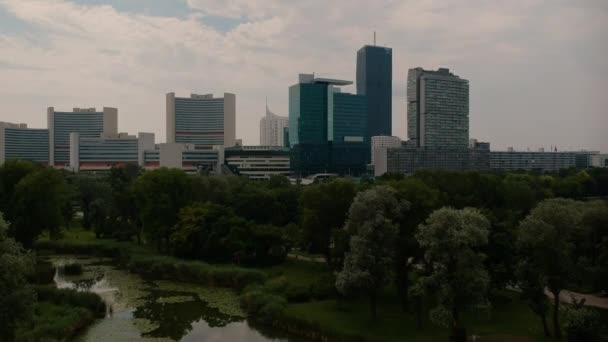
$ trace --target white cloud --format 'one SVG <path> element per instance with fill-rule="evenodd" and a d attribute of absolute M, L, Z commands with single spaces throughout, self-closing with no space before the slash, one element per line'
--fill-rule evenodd
<path fill-rule="evenodd" d="M 24 32 L 6 34 L 0 21 L 0 99 L 6 112 L 1 115 L 3 121 L 26 121 L 35 126 L 45 126 L 45 107 L 70 108 L 74 106 L 119 106 L 120 128 L 127 131 L 156 131 L 164 139 L 164 94 L 172 90 L 183 96 L 191 92 L 237 93 L 237 134 L 251 144 L 258 143 L 258 120 L 264 113 L 264 98 L 268 95 L 273 111 L 287 115 L 287 87 L 295 82 L 299 72 L 315 72 L 331 77 L 354 79 L 356 49 L 371 42 L 372 31 L 378 30 L 378 43 L 392 47 L 395 89 L 403 89 L 408 68 L 418 66 L 429 68 L 446 66 L 471 81 L 472 135 L 489 140 L 501 147 L 509 145 L 533 147 L 562 140 L 573 147 L 599 147 L 608 151 L 608 141 L 599 127 L 608 126 L 605 110 L 608 104 L 595 90 L 608 87 L 606 61 L 596 56 L 607 54 L 608 47 L 596 40 L 608 33 L 608 7 L 599 5 L 593 8 L 566 2 L 529 0 L 503 2 L 474 0 L 457 2 L 408 0 L 390 1 L 325 1 L 187 0 L 193 14 L 187 18 L 160 17 L 120 12 L 109 6 L 80 5 L 66 0 L 0 0 L 0 6 L 32 27 Z M 394 134 L 405 136 L 405 106 L 404 93 L 394 99 Z M 206 24 L 206 15 L 238 19 L 243 23 L 223 33 Z M 540 122 L 552 121 L 563 123 L 540 135 L 537 128 L 524 124 L 533 115 Z M 571 103 L 585 103 L 584 112 L 577 106 Z"/>

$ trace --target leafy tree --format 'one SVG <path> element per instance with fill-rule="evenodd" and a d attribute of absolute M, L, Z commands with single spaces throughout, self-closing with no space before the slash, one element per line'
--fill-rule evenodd
<path fill-rule="evenodd" d="M 15 331 L 19 325 L 24 325 L 31 321 L 33 317 L 33 306 L 35 302 L 35 293 L 27 283 L 27 276 L 33 272 L 34 260 L 32 256 L 23 249 L 21 245 L 7 235 L 8 227 L 3 218 L 2 212 L 0 215 L 0 340 L 5 341 L 15 341 Z"/>
<path fill-rule="evenodd" d="M 83 215 L 82 224 L 85 229 L 87 229 L 91 227 L 90 211 L 91 203 L 99 197 L 104 197 L 109 194 L 110 188 L 104 180 L 97 176 L 84 173 L 77 174 L 75 182 L 76 186 L 78 202 Z"/>
<path fill-rule="evenodd" d="M 19 181 L 31 173 L 39 169 L 39 165 L 28 161 L 16 160 L 5 161 L 7 162 L 0 166 L 0 211 L 4 212 L 5 218 L 9 221 L 13 221 L 14 201 L 15 188 Z"/>
<path fill-rule="evenodd" d="M 602 326 L 601 318 L 598 312 L 591 308 L 584 306 L 584 298 L 582 301 L 576 303 L 570 307 L 566 308 L 565 315 L 564 329 L 569 342 L 587 342 L 600 341 L 599 337 L 601 332 Z"/>
<path fill-rule="evenodd" d="M 230 261 L 235 248 L 241 247 L 238 241 L 230 241 L 231 233 L 234 228 L 246 226 L 247 222 L 241 218 L 235 215 L 233 211 L 226 207 L 208 202 L 203 204 L 196 204 L 183 208 L 180 212 L 177 223 L 172 231 L 170 243 L 172 251 L 178 256 L 196 259 L 223 261 Z"/>
<path fill-rule="evenodd" d="M 335 179 L 329 182 L 310 186 L 304 189 L 302 193 L 301 200 L 302 211 L 301 223 L 305 248 L 312 253 L 321 253 L 332 267 L 337 268 L 341 266 L 332 257 L 331 249 L 332 235 L 332 230 L 343 227 L 350 207 L 356 192 L 355 184 L 351 181 L 346 179 Z"/>
<path fill-rule="evenodd" d="M 31 247 L 36 238 L 45 230 L 49 231 L 51 237 L 55 238 L 59 235 L 60 229 L 64 221 L 63 211 L 69 200 L 65 181 L 62 175 L 58 170 L 51 168 L 43 168 L 25 176 L 15 187 L 15 199 L 14 203 L 15 215 L 11 228 L 16 239 L 27 248 Z"/>
<path fill-rule="evenodd" d="M 110 186 L 114 208 L 112 220 L 115 226 L 112 233 L 116 237 L 122 239 L 130 239 L 134 234 L 137 238 L 138 243 L 141 243 L 141 237 L 142 225 L 139 217 L 135 199 L 135 195 L 133 187 L 136 180 L 142 174 L 142 170 L 137 164 L 126 164 L 125 166 L 119 167 L 112 167 L 108 176 L 108 182 Z"/>
<path fill-rule="evenodd" d="M 604 291 L 608 292 L 608 201 L 594 201 L 590 202 L 586 202 L 582 210 L 582 223 L 576 244 L 576 258 L 578 262 L 578 269 L 584 272 L 583 276 L 579 278 L 591 285 L 594 291 Z"/>
<path fill-rule="evenodd" d="M 440 206 L 441 196 L 439 191 L 431 188 L 419 179 L 413 178 L 408 178 L 398 181 L 388 182 L 388 185 L 395 189 L 399 198 L 408 201 L 410 205 L 407 215 L 402 215 L 402 219 L 399 226 L 399 236 L 397 240 L 397 245 L 395 259 L 395 281 L 403 309 L 407 310 L 410 284 L 410 274 L 413 270 L 414 264 L 422 258 L 422 252 L 415 237 L 418 226 L 432 211 Z"/>
<path fill-rule="evenodd" d="M 522 262 L 528 263 L 542 278 L 544 282 L 543 287 L 547 287 L 554 297 L 553 312 L 553 322 L 554 336 L 559 339 L 561 335 L 561 330 L 559 322 L 559 296 L 561 291 L 570 283 L 574 268 L 573 251 L 574 247 L 572 240 L 573 233 L 580 224 L 580 217 L 577 203 L 571 200 L 559 199 L 550 199 L 542 202 L 521 222 L 517 239 L 517 245 Z"/>
<path fill-rule="evenodd" d="M 420 277 L 417 286 L 436 295 L 436 306 L 431 312 L 431 320 L 438 324 L 451 327 L 453 341 L 466 341 L 466 331 L 461 318 L 461 313 L 467 309 L 483 307 L 488 307 L 487 292 L 489 281 L 489 276 L 483 265 L 484 255 L 478 250 L 487 244 L 490 222 L 476 209 L 467 208 L 460 210 L 443 208 L 433 212 L 425 223 L 421 225 L 416 237 L 421 247 L 425 249 L 425 259 L 432 267 L 430 274 Z"/>
<path fill-rule="evenodd" d="M 138 178 L 134 185 L 135 198 L 137 207 L 139 211 L 141 220 L 143 224 L 144 232 L 150 240 L 156 243 L 159 250 L 162 248 L 163 242 L 167 246 L 170 238 L 171 228 L 178 222 L 178 214 L 180 210 L 191 202 L 193 195 L 191 186 L 192 182 L 190 177 L 182 171 L 177 169 L 160 168 L 156 170 L 147 172 Z"/>
<path fill-rule="evenodd" d="M 354 233 L 350 240 L 350 251 L 346 254 L 342 271 L 336 277 L 336 288 L 343 294 L 364 294 L 369 298 L 372 318 L 377 319 L 377 297 L 379 292 L 388 280 L 388 276 L 394 262 L 395 239 L 398 235 L 398 225 L 404 210 L 409 204 L 405 201 L 400 201 L 392 188 L 384 186 L 379 186 L 358 194 L 350 208 L 345 229 Z"/>
<path fill-rule="evenodd" d="M 532 264 L 531 264 L 523 260 L 518 266 L 516 271 L 519 282 L 519 287 L 521 291 L 521 298 L 526 302 L 533 312 L 539 316 L 542 323 L 545 336 L 549 337 L 550 335 L 549 329 L 547 323 L 547 312 L 549 308 L 549 303 L 545 291 L 545 282 L 542 275 L 536 272 Z"/>

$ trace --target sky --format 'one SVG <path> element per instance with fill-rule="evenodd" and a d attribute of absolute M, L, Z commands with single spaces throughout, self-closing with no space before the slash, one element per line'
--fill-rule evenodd
<path fill-rule="evenodd" d="M 490 142 L 493 150 L 537 148 L 555 146 L 560 150 L 600 150 L 608 153 L 608 0 L 307 0 L 0 0 L 0 121 L 28 123 L 29 127 L 46 127 L 46 107 L 69 111 L 75 107 L 117 107 L 119 111 L 119 130 L 123 132 L 155 132 L 157 142 L 165 142 L 165 93 L 174 91 L 178 97 L 193 93 L 235 93 L 237 97 L 237 136 L 247 144 L 259 144 L 259 120 L 265 113 L 265 97 L 273 113 L 288 116 L 288 87 L 297 82 L 298 73 L 313 73 L 322 77 L 355 80 L 356 51 L 364 45 L 372 43 L 373 31 L 377 31 L 377 44 L 393 48 L 393 134 L 406 139 L 406 78 L 408 68 L 421 67 L 428 69 L 446 67 L 470 82 L 470 137 Z M 354 86 L 344 89 L 354 92 Z"/>

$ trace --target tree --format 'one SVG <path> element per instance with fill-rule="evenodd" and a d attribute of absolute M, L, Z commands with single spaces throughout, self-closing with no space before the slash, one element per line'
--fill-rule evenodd
<path fill-rule="evenodd" d="M 404 210 L 409 204 L 405 201 L 399 201 L 395 192 L 392 188 L 384 186 L 378 186 L 358 194 L 350 208 L 345 229 L 354 233 L 350 240 L 350 251 L 346 254 L 342 271 L 336 277 L 336 288 L 344 295 L 363 294 L 369 298 L 372 318 L 377 319 L 377 297 L 379 292 L 385 284 L 394 262 L 395 242 L 398 235 L 398 223 Z"/>
<path fill-rule="evenodd" d="M 119 167 L 112 167 L 108 176 L 108 181 L 111 191 L 111 199 L 115 209 L 112 213 L 111 219 L 114 223 L 114 228 L 112 232 L 114 237 L 125 240 L 130 240 L 134 234 L 137 238 L 138 243 L 141 243 L 141 235 L 142 225 L 138 213 L 133 186 L 138 177 L 142 174 L 142 170 L 137 164 L 126 164 L 125 166 Z"/>
<path fill-rule="evenodd" d="M 27 248 L 31 247 L 36 238 L 45 230 L 49 232 L 52 238 L 56 238 L 59 234 L 61 226 L 65 223 L 64 220 L 63 210 L 69 201 L 66 183 L 60 171 L 52 168 L 42 168 L 24 177 L 15 187 L 15 200 L 14 202 L 15 214 L 11 228 L 17 241 Z"/>
<path fill-rule="evenodd" d="M 554 297 L 553 312 L 553 322 L 554 336 L 559 339 L 561 335 L 561 328 L 559 322 L 559 294 L 570 282 L 574 268 L 573 251 L 574 247 L 572 240 L 573 233 L 580 224 L 578 205 L 575 201 L 562 199 L 551 199 L 541 202 L 520 224 L 517 239 L 517 246 L 522 262 L 528 263 L 542 278 L 544 282 L 543 287 L 547 287 Z"/>
<path fill-rule="evenodd" d="M 4 216 L 9 222 L 13 221 L 14 199 L 15 188 L 19 181 L 31 173 L 32 173 L 40 168 L 40 166 L 29 161 L 15 160 L 6 161 L 1 167 L 0 165 L 0 211 L 4 212 Z"/>
<path fill-rule="evenodd" d="M 162 248 L 163 242 L 167 246 L 170 238 L 171 228 L 177 223 L 179 210 L 190 203 L 193 197 L 191 183 L 191 178 L 183 171 L 176 169 L 161 168 L 156 170 L 147 172 L 137 179 L 134 185 L 135 199 L 145 233 L 152 241 L 156 243 L 159 250 Z"/>
<path fill-rule="evenodd" d="M 356 192 L 355 184 L 351 181 L 346 179 L 335 179 L 327 183 L 312 185 L 304 189 L 302 193 L 301 200 L 302 211 L 301 222 L 305 247 L 310 253 L 319 253 L 323 255 L 330 266 L 336 268 L 341 267 L 341 263 L 336 262 L 332 256 L 331 248 L 332 238 L 332 230 L 343 227 L 352 202 Z"/>
<path fill-rule="evenodd" d="M 538 274 L 530 263 L 523 261 L 517 266 L 516 274 L 519 281 L 519 287 L 521 291 L 521 298 L 526 302 L 533 312 L 540 317 L 545 336 L 549 337 L 550 335 L 546 317 L 549 305 L 544 286 L 545 282 L 542 275 Z"/>
<path fill-rule="evenodd" d="M 461 314 L 464 310 L 488 307 L 487 292 L 489 281 L 489 276 L 483 265 L 485 255 L 478 250 L 487 245 L 490 222 L 476 209 L 467 208 L 460 210 L 449 208 L 443 208 L 433 212 L 425 223 L 421 225 L 416 237 L 421 247 L 425 249 L 424 259 L 432 266 L 431 272 L 420 277 L 417 286 L 436 295 L 436 307 L 431 310 L 431 320 L 437 324 L 452 327 L 452 341 L 466 341 L 466 330 L 462 323 Z"/>
<path fill-rule="evenodd" d="M 27 283 L 27 275 L 33 272 L 34 260 L 32 256 L 23 249 L 21 245 L 7 235 L 8 230 L 7 223 L 4 221 L 2 213 L 0 213 L 0 340 L 5 341 L 15 341 L 15 330 L 19 324 L 24 325 L 32 320 L 33 316 L 33 306 L 35 302 L 35 293 Z"/>
<path fill-rule="evenodd" d="M 399 198 L 408 201 L 410 204 L 407 215 L 402 215 L 402 220 L 400 221 L 395 260 L 395 281 L 400 298 L 402 307 L 405 311 L 408 306 L 408 302 L 410 283 L 410 274 L 416 262 L 422 258 L 422 254 L 415 236 L 418 226 L 432 211 L 440 206 L 440 192 L 431 188 L 419 179 L 411 177 L 398 181 L 393 181 L 386 183 L 395 189 Z"/>
<path fill-rule="evenodd" d="M 101 196 L 104 197 L 109 194 L 110 188 L 104 180 L 97 176 L 83 173 L 78 173 L 75 182 L 76 185 L 78 202 L 83 215 L 82 222 L 83 227 L 87 229 L 91 227 L 90 211 L 91 203 Z"/>

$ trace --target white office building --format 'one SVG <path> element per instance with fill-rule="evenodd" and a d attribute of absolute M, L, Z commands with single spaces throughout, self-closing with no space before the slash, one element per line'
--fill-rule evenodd
<path fill-rule="evenodd" d="M 214 146 L 221 146 L 230 147 L 235 145 L 236 135 L 236 95 L 224 92 L 224 97 L 216 98 L 211 94 L 199 95 L 193 94 L 188 98 L 175 97 L 175 93 L 167 93 L 166 98 L 166 121 L 167 143 L 192 144 L 198 149 L 210 149 Z"/>
<path fill-rule="evenodd" d="M 260 146 L 284 146 L 284 136 L 285 128 L 288 128 L 289 118 L 287 117 L 279 116 L 275 114 L 269 110 L 268 105 L 266 105 L 266 116 L 260 120 Z"/>

